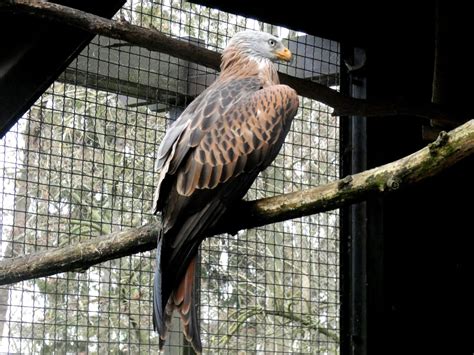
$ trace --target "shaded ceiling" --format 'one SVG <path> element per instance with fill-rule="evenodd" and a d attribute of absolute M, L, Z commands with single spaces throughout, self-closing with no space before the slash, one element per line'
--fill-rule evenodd
<path fill-rule="evenodd" d="M 94 36 L 77 29 L 30 16 L 19 14 L 12 15 L 10 11 L 0 11 L 0 33 L 10 35 L 2 37 L 0 60 L 0 137 L 2 137 L 5 133 L 37 99 L 89 42 Z M 54 2 L 64 5 L 81 9 L 108 18 L 112 17 L 126 0 L 105 0 L 101 1 L 87 0 L 63 0 Z"/>
<path fill-rule="evenodd" d="M 410 31 L 413 36 L 413 27 L 417 28 L 416 32 L 433 31 L 434 27 L 435 2 L 421 3 L 403 1 L 399 2 L 374 2 L 310 1 L 312 2 L 297 0 L 290 3 L 276 4 L 275 2 L 242 0 L 237 2 L 210 0 L 191 0 L 191 2 L 232 13 L 261 20 L 272 24 L 284 26 L 318 36 L 353 45 L 366 47 L 372 43 L 393 36 L 399 36 Z"/>

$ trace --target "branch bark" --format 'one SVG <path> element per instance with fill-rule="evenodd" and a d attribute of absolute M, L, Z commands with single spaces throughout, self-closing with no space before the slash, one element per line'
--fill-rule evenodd
<path fill-rule="evenodd" d="M 347 177 L 337 181 L 311 189 L 254 201 L 241 202 L 222 219 L 216 229 L 209 232 L 209 236 L 226 232 L 235 233 L 239 230 L 246 229 L 335 209 L 346 205 L 364 200 L 374 195 L 390 193 L 411 185 L 419 183 L 437 174 L 458 162 L 474 154 L 474 119 L 448 133 L 443 132 L 435 142 L 408 156 L 391 163 Z M 84 270 L 101 262 L 131 254 L 146 251 L 155 248 L 160 229 L 159 224 L 154 223 L 140 227 L 107 235 L 74 245 L 0 261 L 0 285 L 6 284 L 68 271 Z"/>
<path fill-rule="evenodd" d="M 202 47 L 170 37 L 156 30 L 135 26 L 127 22 L 110 20 L 85 12 L 53 3 L 34 0 L 9 0 L 0 4 L 0 10 L 16 12 L 44 18 L 50 21 L 54 21 L 68 26 L 72 26 L 93 34 L 98 34 L 123 41 L 155 51 L 164 53 L 214 69 L 219 71 L 220 59 L 220 54 Z M 396 101 L 382 101 L 355 99 L 338 92 L 318 83 L 280 73 L 281 82 L 293 87 L 301 95 L 316 100 L 334 108 L 334 115 L 379 116 L 413 116 L 445 122 L 456 122 L 465 121 L 471 116 L 471 112 L 462 112 L 450 109 L 445 106 L 430 103 L 420 104 L 411 104 L 400 100 Z"/>

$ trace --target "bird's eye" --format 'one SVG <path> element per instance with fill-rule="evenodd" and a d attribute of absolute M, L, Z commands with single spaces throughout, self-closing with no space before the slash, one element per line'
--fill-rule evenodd
<path fill-rule="evenodd" d="M 276 41 L 272 39 L 268 40 L 269 45 L 272 47 L 274 47 L 276 45 Z"/>

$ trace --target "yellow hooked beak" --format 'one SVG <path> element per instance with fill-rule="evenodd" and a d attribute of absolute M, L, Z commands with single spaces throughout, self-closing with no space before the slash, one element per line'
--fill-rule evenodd
<path fill-rule="evenodd" d="M 285 61 L 290 62 L 292 58 L 292 54 L 290 50 L 286 47 L 276 52 L 276 57 L 281 60 Z"/>

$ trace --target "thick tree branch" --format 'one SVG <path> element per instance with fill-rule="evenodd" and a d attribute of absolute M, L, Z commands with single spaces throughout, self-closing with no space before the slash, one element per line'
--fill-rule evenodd
<path fill-rule="evenodd" d="M 0 3 L 0 10 L 7 10 L 44 18 L 48 20 L 75 27 L 93 34 L 98 34 L 123 41 L 155 51 L 164 53 L 214 69 L 219 71 L 220 54 L 216 52 L 168 36 L 156 30 L 135 26 L 123 21 L 115 21 L 107 19 L 75 9 L 53 3 L 30 0 L 8 0 Z M 423 104 L 411 104 L 401 101 L 396 102 L 355 99 L 344 95 L 323 85 L 310 81 L 280 73 L 281 82 L 293 87 L 301 95 L 316 100 L 334 108 L 334 115 L 381 116 L 394 116 L 399 115 L 414 116 L 441 121 L 452 122 L 466 121 L 471 115 L 469 113 L 450 110 L 443 106 L 429 103 Z"/>
<path fill-rule="evenodd" d="M 223 218 L 216 229 L 210 232 L 209 235 L 225 232 L 235 233 L 239 230 L 251 228 L 334 209 L 366 199 L 371 196 L 383 193 L 389 193 L 420 182 L 439 173 L 462 159 L 474 154 L 474 119 L 448 133 L 442 133 L 437 140 L 426 147 L 408 156 L 394 162 L 344 178 L 340 180 L 308 190 L 252 201 L 240 203 Z M 62 272 L 88 268 L 99 263 L 112 259 L 155 248 L 160 228 L 158 224 L 151 224 L 140 227 L 100 237 L 74 245 L 0 261 L 0 285 L 51 275 Z"/>

